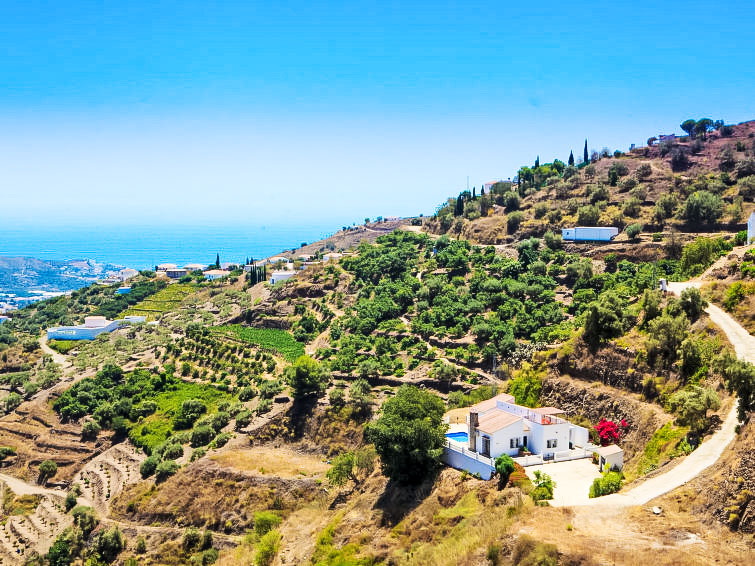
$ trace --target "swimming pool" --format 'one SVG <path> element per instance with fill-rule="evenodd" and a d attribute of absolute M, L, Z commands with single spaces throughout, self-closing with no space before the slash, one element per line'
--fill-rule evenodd
<path fill-rule="evenodd" d="M 465 443 L 468 442 L 468 432 L 452 432 L 445 435 L 448 439 L 461 443 Z"/>

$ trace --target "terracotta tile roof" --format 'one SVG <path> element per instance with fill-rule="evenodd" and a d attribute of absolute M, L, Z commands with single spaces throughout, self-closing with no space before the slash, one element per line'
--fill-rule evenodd
<path fill-rule="evenodd" d="M 521 417 L 501 411 L 495 411 L 481 416 L 480 417 L 477 429 L 490 435 L 513 424 L 523 419 Z"/>

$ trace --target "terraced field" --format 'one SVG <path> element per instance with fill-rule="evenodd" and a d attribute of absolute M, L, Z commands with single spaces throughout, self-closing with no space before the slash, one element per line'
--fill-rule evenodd
<path fill-rule="evenodd" d="M 10 515 L 0 525 L 0 566 L 5 566 L 25 564 L 27 559 L 32 553 L 45 554 L 48 550 L 60 532 L 72 524 L 73 520 L 71 516 L 65 513 L 63 496 L 45 494 L 40 496 L 31 513 Z M 4 483 L 0 482 L 0 494 L 5 498 L 14 494 L 8 492 Z"/>
<path fill-rule="evenodd" d="M 158 320 L 163 313 L 176 309 L 184 299 L 192 293 L 196 288 L 190 284 L 173 283 L 153 295 L 130 307 L 121 313 L 120 317 L 127 316 L 146 316 L 148 321 Z"/>
<path fill-rule="evenodd" d="M 140 464 L 146 458 L 142 452 L 129 443 L 122 443 L 112 447 L 87 463 L 77 475 L 75 479 L 82 489 L 83 496 L 89 500 L 97 511 L 103 516 L 107 516 L 110 500 L 122 492 L 125 486 L 135 483 L 141 479 L 139 469 Z"/>
<path fill-rule="evenodd" d="M 305 348 L 303 344 L 295 339 L 291 333 L 284 330 L 263 328 L 255 328 L 238 325 L 227 325 L 214 328 L 213 330 L 219 333 L 233 336 L 243 341 L 257 346 L 261 349 L 281 354 L 287 361 L 291 362 L 305 353 Z"/>

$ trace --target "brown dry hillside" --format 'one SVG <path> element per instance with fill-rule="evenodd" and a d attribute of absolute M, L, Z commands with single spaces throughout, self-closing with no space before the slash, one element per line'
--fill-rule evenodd
<path fill-rule="evenodd" d="M 495 185 L 489 194 L 465 200 L 463 215 L 455 216 L 456 197 L 450 200 L 435 216 L 426 220 L 425 226 L 430 232 L 457 235 L 480 244 L 501 244 L 532 236 L 542 236 L 548 229 L 558 234 L 562 227 L 578 225 L 616 226 L 622 229 L 631 224 L 640 223 L 646 232 L 705 232 L 742 230 L 743 221 L 755 207 L 755 120 L 710 133 L 704 139 L 684 137 L 623 153 L 598 157 L 586 167 L 564 167 L 562 174 L 548 173 L 549 165 L 544 163 L 542 175 L 533 181 L 522 180 L 517 184 L 503 182 Z M 721 199 L 720 214 L 710 222 L 699 222 L 684 217 L 684 205 L 688 196 L 697 191 L 707 191 Z M 507 200 L 507 194 L 513 191 L 519 194 L 519 202 Z M 616 241 L 627 241 L 626 234 L 620 234 Z M 597 207 L 592 215 L 584 207 Z M 658 211 L 663 205 L 665 212 Z"/>

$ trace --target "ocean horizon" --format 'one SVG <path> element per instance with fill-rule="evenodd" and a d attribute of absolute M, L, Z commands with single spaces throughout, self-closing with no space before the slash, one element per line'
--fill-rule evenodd
<path fill-rule="evenodd" d="M 231 226 L 115 226 L 99 227 L 0 227 L 0 256 L 19 256 L 61 261 L 83 259 L 141 269 L 149 269 L 160 263 L 174 263 L 180 265 L 191 263 L 213 264 L 218 253 L 222 262 L 243 262 L 247 257 L 258 259 L 271 256 L 284 250 L 298 248 L 302 244 L 318 241 L 341 229 L 333 224 L 323 225 L 277 225 Z"/>

